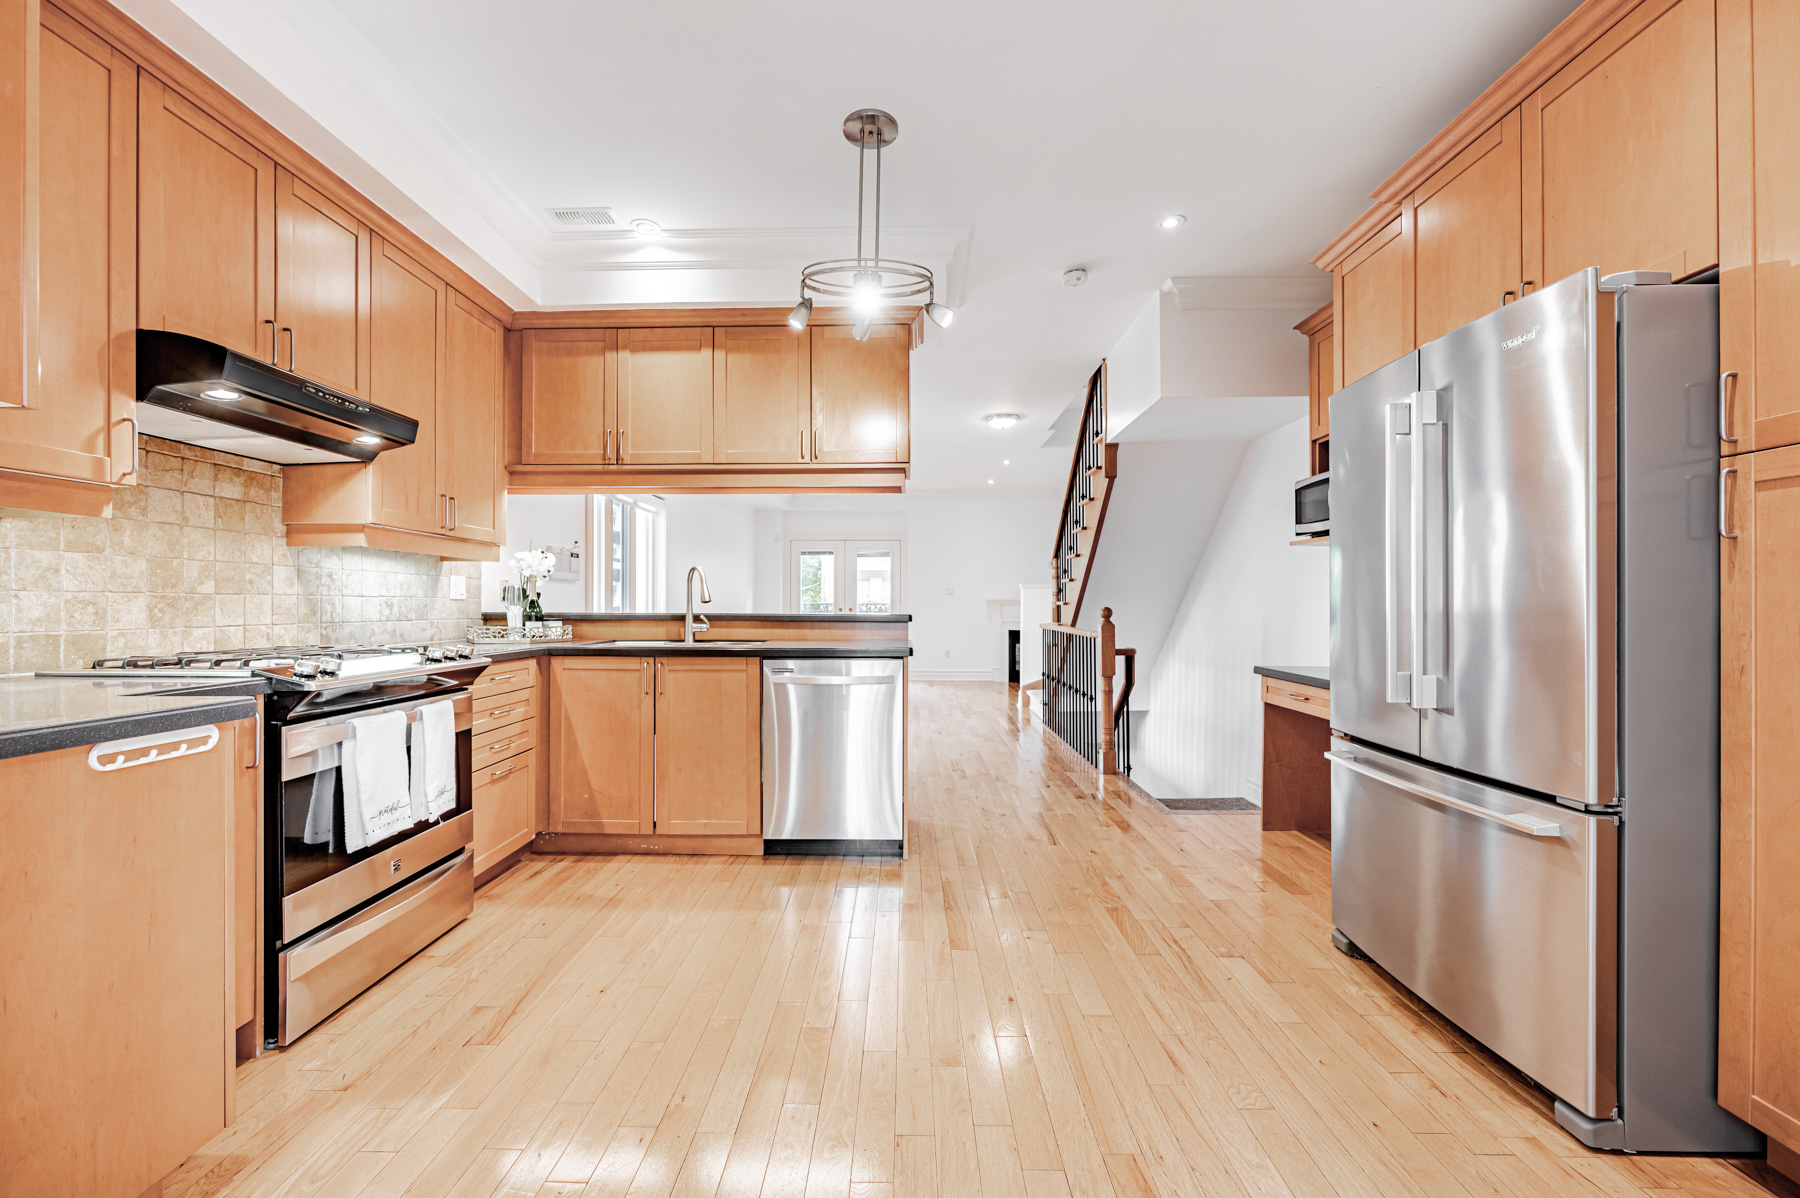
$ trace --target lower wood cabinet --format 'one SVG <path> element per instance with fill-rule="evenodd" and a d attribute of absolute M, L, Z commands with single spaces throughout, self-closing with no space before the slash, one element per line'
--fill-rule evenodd
<path fill-rule="evenodd" d="M 0 987 L 0 1163 L 0 1193 L 78 1198 L 128 1198 L 150 1189 L 231 1121 L 235 1062 L 233 802 L 248 755 L 237 742 L 243 723 L 218 725 L 218 744 L 177 756 L 172 737 L 159 760 L 146 760 L 147 748 L 120 749 L 130 764 L 102 771 L 91 765 L 87 746 L 0 761 Z"/>
<path fill-rule="evenodd" d="M 534 834 L 535 782 L 536 754 L 528 750 L 497 765 L 483 765 L 476 768 L 473 793 L 475 870 L 478 877 L 530 843 Z"/>
<path fill-rule="evenodd" d="M 1800 744 L 1793 732 L 1800 719 L 1800 689 L 1793 680 L 1800 669 L 1800 447 L 1785 447 L 1729 458 L 1721 556 L 1721 839 L 1719 1104 L 1792 1149 L 1800 1148 L 1800 944 L 1794 913 L 1800 909 L 1800 808 L 1793 779 L 1800 776 Z"/>
<path fill-rule="evenodd" d="M 734 658 L 563 658 L 553 658 L 547 746 L 550 757 L 549 831 L 559 833 L 647 836 L 760 836 L 760 661 Z"/>
<path fill-rule="evenodd" d="M 478 884 L 490 880 L 486 875 L 507 863 L 508 858 L 529 844 L 539 827 L 538 811 L 541 776 L 536 750 L 541 708 L 539 662 L 532 658 L 491 665 L 471 686 L 471 755 L 474 865 Z"/>

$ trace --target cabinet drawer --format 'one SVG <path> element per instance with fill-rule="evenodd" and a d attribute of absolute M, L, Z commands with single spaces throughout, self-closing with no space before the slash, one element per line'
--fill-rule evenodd
<path fill-rule="evenodd" d="M 536 663 L 531 659 L 510 662 L 498 663 L 489 667 L 471 686 L 472 697 L 478 702 L 489 697 L 535 687 Z"/>
<path fill-rule="evenodd" d="M 536 719 L 527 718 L 517 723 L 499 727 L 476 735 L 473 741 L 471 760 L 478 784 L 484 767 L 494 765 L 535 747 Z"/>
<path fill-rule="evenodd" d="M 490 732 L 536 716 L 535 694 L 531 691 L 503 693 L 475 700 L 475 709 L 471 724 L 471 731 L 477 739 L 485 732 Z"/>
<path fill-rule="evenodd" d="M 473 770 L 472 788 L 476 795 L 477 806 L 481 805 L 479 792 L 490 787 L 508 784 L 515 776 L 529 770 L 533 756 L 528 752 Z"/>
<path fill-rule="evenodd" d="M 1262 701 L 1324 718 L 1330 718 L 1330 692 L 1324 689 L 1265 678 L 1262 693 Z"/>

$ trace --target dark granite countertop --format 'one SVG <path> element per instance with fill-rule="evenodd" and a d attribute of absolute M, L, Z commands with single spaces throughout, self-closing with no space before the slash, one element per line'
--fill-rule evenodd
<path fill-rule="evenodd" d="M 1259 666 L 1252 667 L 1255 674 L 1297 684 L 1330 690 L 1329 666 Z"/>
<path fill-rule="evenodd" d="M 41 678 L 30 675 L 0 675 L 0 758 L 14 757 L 254 717 L 257 712 L 254 695 L 267 691 L 263 683 L 241 680 L 232 685 L 202 680 L 188 683 L 165 679 L 117 679 Z"/>
<path fill-rule="evenodd" d="M 483 655 L 495 661 L 507 661 L 536 656 L 717 656 L 792 659 L 854 658 L 904 658 L 912 655 L 910 643 L 904 640 L 853 642 L 789 641 L 770 641 L 727 644 L 698 641 L 692 646 L 679 642 L 660 644 L 617 644 L 605 641 L 573 641 L 523 645 L 488 642 L 477 645 Z"/>
<path fill-rule="evenodd" d="M 884 614 L 848 613 L 820 614 L 794 613 L 720 613 L 709 611 L 700 611 L 695 614 L 714 622 L 723 621 L 763 623 L 794 623 L 815 622 L 838 623 L 909 623 L 913 617 L 906 613 Z M 575 621 L 685 621 L 685 612 L 661 613 L 617 612 L 546 612 L 545 618 L 550 620 Z M 483 621 L 501 622 L 505 619 L 505 612 L 482 612 Z"/>

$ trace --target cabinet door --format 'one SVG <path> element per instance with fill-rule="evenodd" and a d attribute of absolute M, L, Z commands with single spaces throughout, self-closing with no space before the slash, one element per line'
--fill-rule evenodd
<path fill-rule="evenodd" d="M 1800 743 L 1792 733 L 1800 721 L 1800 690 L 1793 681 L 1800 664 L 1800 447 L 1786 447 L 1738 457 L 1725 465 L 1736 472 L 1727 478 L 1727 530 L 1737 535 L 1721 542 L 1721 848 L 1719 1101 L 1724 1107 L 1786 1143 L 1800 1143 L 1800 1021 L 1800 942 L 1794 935 L 1793 913 L 1800 908 L 1800 804 L 1792 780 L 1800 774 Z"/>
<path fill-rule="evenodd" d="M 415 444 L 381 453 L 373 464 L 376 523 L 418 532 L 441 533 L 448 530 L 448 497 L 437 484 L 437 416 L 442 387 L 442 368 L 448 291 L 440 279 L 378 238 L 373 256 L 372 287 L 370 400 L 420 422 Z"/>
<path fill-rule="evenodd" d="M 23 406 L 35 402 L 36 377 L 29 367 L 37 351 L 38 244 L 40 8 L 37 0 L 0 0 L 0 328 L 8 331 L 0 340 L 0 407 Z"/>
<path fill-rule="evenodd" d="M 640 834 L 652 830 L 654 701 L 651 691 L 652 664 L 648 658 L 553 658 L 548 744 L 550 756 L 550 831 L 560 832 Z"/>
<path fill-rule="evenodd" d="M 785 325 L 776 327 L 723 327 L 714 329 L 714 463 L 795 463 L 807 460 L 806 441 L 810 414 L 810 337 Z"/>
<path fill-rule="evenodd" d="M 655 799 L 652 830 L 659 835 L 754 835 L 760 833 L 760 703 L 758 659 L 691 659 L 657 658 L 655 664 L 656 706 Z"/>
<path fill-rule="evenodd" d="M 368 395 L 370 307 L 371 239 L 369 228 L 282 167 L 276 170 L 276 312 L 280 339 L 277 344 L 278 363 L 296 373 L 349 394 Z"/>
<path fill-rule="evenodd" d="M 132 468 L 132 406 L 135 395 L 136 66 L 56 9 L 45 5 L 40 40 L 41 193 L 39 335 L 35 345 L 39 384 L 32 407 L 0 409 L 0 467 L 94 483 L 121 482 Z"/>
<path fill-rule="evenodd" d="M 478 876 L 530 842 L 533 831 L 535 753 L 528 751 L 503 762 L 481 767 L 476 774 L 472 798 L 474 819 L 473 842 L 475 857 L 474 868 Z"/>
<path fill-rule="evenodd" d="M 139 206 L 139 326 L 194 335 L 264 361 L 274 362 L 275 308 L 274 162 L 148 73 L 140 75 Z"/>
<path fill-rule="evenodd" d="M 909 377 L 910 331 L 906 325 L 877 324 L 865 342 L 856 342 L 850 326 L 817 326 L 812 329 L 811 459 L 822 462 L 907 463 L 910 456 L 909 423 Z"/>
<path fill-rule="evenodd" d="M 1800 191 L 1800 90 L 1792 83 L 1800 69 L 1800 8 L 1777 0 L 1719 0 L 1720 328 L 1726 430 L 1735 441 L 1721 443 L 1721 452 L 1729 454 L 1800 443 L 1800 349 L 1793 332 L 1800 320 L 1800 281 L 1794 264 L 1800 260 L 1800 209 L 1792 200 Z"/>
<path fill-rule="evenodd" d="M 708 328 L 618 330 L 617 389 L 621 462 L 632 465 L 705 463 L 713 460 L 713 330 Z"/>
<path fill-rule="evenodd" d="M 502 397 L 504 363 L 503 329 L 498 321 L 464 297 L 451 290 L 447 309 L 445 393 L 437 431 L 440 490 L 451 496 L 450 531 L 455 536 L 498 544 L 504 542 L 504 485 L 501 479 Z"/>
<path fill-rule="evenodd" d="M 522 347 L 521 460 L 527 464 L 577 464 L 600 465 L 617 463 L 617 331 L 608 329 L 525 330 Z"/>
<path fill-rule="evenodd" d="M 1634 269 L 1664 270 L 1679 278 L 1718 264 L 1718 223 L 1714 0 L 1645 0 L 1523 103 L 1521 108 L 1526 289 L 1550 284 L 1584 268 L 1598 265 L 1602 274 Z"/>
<path fill-rule="evenodd" d="M 1413 309 L 1410 280 L 1406 271 L 1406 253 L 1402 237 L 1403 217 L 1398 217 L 1350 254 L 1336 270 L 1334 278 L 1334 327 L 1337 387 L 1341 388 L 1409 353 L 1414 348 Z"/>
<path fill-rule="evenodd" d="M 234 950 L 232 992 L 234 1029 L 252 1025 L 251 1035 L 239 1038 L 239 1047 L 260 1051 L 261 1039 L 255 1029 L 260 958 L 261 928 L 259 913 L 262 902 L 262 826 L 263 784 L 260 719 L 249 719 L 235 724 L 236 765 L 233 788 L 232 870 L 233 874 L 232 935 Z"/>
<path fill-rule="evenodd" d="M 1417 188 L 1411 200 L 1416 344 L 1426 343 L 1517 298 L 1521 290 L 1522 246 L 1520 198 L 1519 115 L 1515 110 Z"/>

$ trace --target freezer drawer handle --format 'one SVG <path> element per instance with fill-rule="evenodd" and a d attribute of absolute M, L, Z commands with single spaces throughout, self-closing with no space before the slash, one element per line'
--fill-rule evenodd
<path fill-rule="evenodd" d="M 1562 827 L 1556 822 L 1527 815 L 1499 813 L 1432 790 L 1372 767 L 1347 753 L 1330 751 L 1324 755 L 1328 760 L 1374 779 L 1437 803 L 1535 837 L 1561 837 Z"/>
<path fill-rule="evenodd" d="M 807 676 L 771 677 L 771 684 L 780 686 L 797 685 L 842 686 L 872 685 L 876 686 L 897 684 L 898 680 L 897 676 L 863 676 Z"/>

